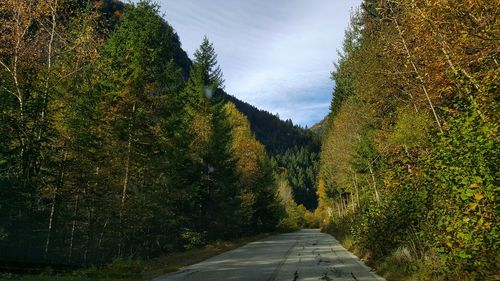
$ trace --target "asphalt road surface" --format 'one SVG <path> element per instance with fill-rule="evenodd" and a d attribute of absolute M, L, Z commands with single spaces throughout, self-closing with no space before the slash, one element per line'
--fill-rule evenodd
<path fill-rule="evenodd" d="M 366 281 L 385 280 L 375 274 L 355 256 L 340 245 L 338 241 L 328 234 L 321 233 L 315 229 L 305 229 L 297 232 L 273 236 L 250 243 L 242 247 L 235 249 L 182 269 L 177 272 L 158 277 L 152 281 L 223 281 L 227 280 L 248 281 L 276 281 L 280 280 L 293 281 L 325 280 L 338 281 Z"/>

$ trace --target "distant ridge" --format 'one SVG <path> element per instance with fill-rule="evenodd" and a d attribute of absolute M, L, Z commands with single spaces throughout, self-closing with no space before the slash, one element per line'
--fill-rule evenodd
<path fill-rule="evenodd" d="M 265 145 L 267 152 L 271 155 L 275 155 L 283 153 L 289 149 L 295 147 L 303 147 L 316 146 L 315 136 L 313 132 L 293 124 L 292 120 L 289 119 L 284 121 L 277 116 L 267 111 L 259 109 L 252 105 L 238 99 L 221 90 L 220 93 L 223 95 L 224 99 L 235 104 L 238 110 L 247 117 L 250 123 L 252 132 L 253 132 L 258 140 Z"/>

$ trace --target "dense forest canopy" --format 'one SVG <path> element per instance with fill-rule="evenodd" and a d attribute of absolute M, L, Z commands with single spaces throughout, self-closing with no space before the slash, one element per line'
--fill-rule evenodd
<path fill-rule="evenodd" d="M 271 129 L 247 120 L 260 114 L 254 107 L 242 114 L 233 103 L 242 103 L 221 93 L 225 84 L 214 47 L 205 37 L 191 61 L 181 47 L 178 35 L 159 13 L 158 7 L 146 1 L 134 5 L 113 1 L 25 1 L 7 0 L 1 4 L 0 95 L 0 248 L 2 261 L 35 262 L 82 265 L 103 263 L 119 257 L 149 257 L 184 249 L 202 246 L 211 241 L 278 229 L 293 229 L 303 226 L 303 212 L 291 198 L 279 196 L 302 190 L 302 186 L 294 185 L 293 192 L 278 172 L 278 167 L 269 155 L 279 155 L 291 147 L 303 146 L 313 141 L 305 130 L 273 117 L 273 126 L 281 128 L 280 135 L 271 135 Z M 295 137 L 282 147 L 278 145 L 282 134 Z"/>
<path fill-rule="evenodd" d="M 498 219 L 499 165 L 499 148 L 498 120 L 499 104 L 498 23 L 498 1 L 386 1 L 364 0 L 360 10 L 353 14 L 350 28 L 346 31 L 344 45 L 332 75 L 336 85 L 323 139 L 318 183 L 319 207 L 317 211 L 322 214 L 325 224 L 336 236 L 345 238 L 364 255 L 369 257 L 385 271 L 395 280 L 467 280 L 494 280 L 498 273 L 499 223 Z"/>

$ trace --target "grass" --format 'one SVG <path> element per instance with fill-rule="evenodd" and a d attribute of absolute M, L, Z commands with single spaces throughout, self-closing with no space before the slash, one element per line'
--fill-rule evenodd
<path fill-rule="evenodd" d="M 428 256 L 424 259 L 417 258 L 405 247 L 401 247 L 397 249 L 390 254 L 380 259 L 374 260 L 366 250 L 359 247 L 351 235 L 345 232 L 340 231 L 336 232 L 333 228 L 326 228 L 326 232 L 331 234 L 341 243 L 343 247 L 352 252 L 367 264 L 375 270 L 377 274 L 383 277 L 388 281 L 444 281 L 440 266 L 439 260 L 432 256 Z M 453 280 L 461 280 L 459 279 L 450 279 Z"/>
<path fill-rule="evenodd" d="M 38 275 L 19 275 L 7 273 L 0 273 L 0 281 L 7 281 L 94 281 L 98 280 L 121 281 L 137 281 L 150 280 L 155 277 L 179 270 L 180 268 L 194 264 L 227 251 L 237 248 L 246 244 L 272 235 L 272 233 L 265 233 L 228 241 L 218 241 L 201 248 L 193 249 L 182 252 L 173 253 L 146 261 L 142 260 L 117 260 L 103 267 L 92 267 L 85 269 L 77 270 L 71 273 L 57 274 L 52 273 L 50 269 Z"/>
<path fill-rule="evenodd" d="M 364 262 L 369 266 L 375 269 L 376 273 L 383 277 L 388 281 L 415 281 L 419 279 L 413 279 L 408 269 L 411 269 L 412 265 L 409 260 L 404 259 L 401 255 L 395 254 L 387 257 L 381 260 L 375 260 L 371 259 L 369 253 L 362 249 L 357 246 L 354 241 L 350 235 L 345 235 L 341 238 L 337 238 L 344 248 L 352 252 L 357 256 Z"/>
<path fill-rule="evenodd" d="M 410 271 L 414 270 L 414 266 L 412 262 L 413 261 L 407 258 L 409 257 L 402 248 L 401 251 L 397 251 L 391 255 L 379 260 L 376 260 L 371 257 L 369 252 L 357 245 L 355 239 L 344 229 L 335 229 L 331 224 L 322 230 L 334 236 L 342 245 L 345 248 L 356 255 L 364 262 L 375 270 L 377 274 L 383 277 L 388 281 L 413 281 L 420 280 L 413 277 Z"/>

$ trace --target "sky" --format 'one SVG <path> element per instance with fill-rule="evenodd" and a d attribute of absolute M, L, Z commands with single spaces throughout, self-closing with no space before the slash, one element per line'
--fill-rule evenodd
<path fill-rule="evenodd" d="M 309 127 L 323 119 L 328 112 L 334 83 L 330 78 L 330 73 L 334 68 L 333 63 L 338 59 L 337 50 L 341 49 L 344 33 L 349 23 L 351 11 L 360 4 L 359 0 L 157 0 L 161 11 L 179 35 L 183 48 L 191 58 L 206 34 L 213 44 L 218 55 L 218 61 L 224 73 L 226 92 L 257 107 L 279 115 L 281 119 L 291 119 L 296 124 Z"/>

